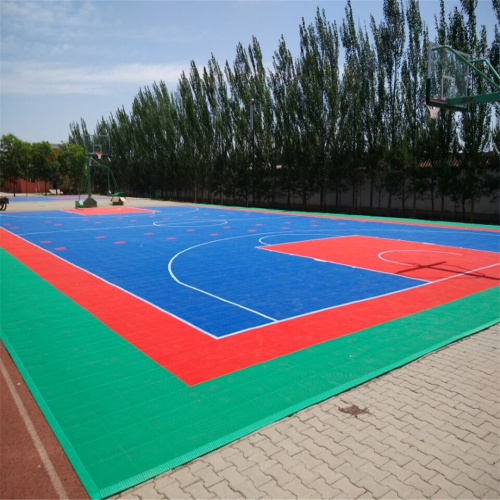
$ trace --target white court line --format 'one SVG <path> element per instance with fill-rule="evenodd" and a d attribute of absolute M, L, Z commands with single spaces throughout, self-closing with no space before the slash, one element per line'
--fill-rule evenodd
<path fill-rule="evenodd" d="M 500 262 L 483 267 L 468 271 L 448 277 L 414 286 L 401 290 L 397 290 L 383 294 L 353 301 L 326 308 L 316 310 L 302 314 L 286 318 L 282 320 L 277 320 L 277 323 L 284 323 L 295 319 L 304 317 L 350 305 L 393 295 L 407 291 L 410 291 L 422 287 L 429 286 L 433 284 L 452 279 L 457 278 L 463 275 L 470 274 L 486 269 L 497 266 L 500 266 Z M 253 327 L 233 332 L 224 336 L 220 337 L 221 339 L 249 331 L 259 328 L 264 328 L 269 325 L 261 325 L 259 326 Z"/>
<path fill-rule="evenodd" d="M 168 265 L 169 272 L 172 278 L 179 284 L 198 292 L 248 311 L 276 323 L 287 321 L 351 304 L 399 293 L 405 290 L 397 290 L 389 293 L 321 309 L 280 320 L 271 317 L 259 312 L 192 286 L 182 282 L 172 273 L 172 264 L 175 258 L 188 251 L 206 245 L 236 239 L 260 236 L 259 242 L 263 241 L 267 237 L 290 235 L 305 235 L 323 233 L 327 233 L 329 229 L 325 229 L 319 230 L 312 230 L 284 232 L 280 231 L 274 231 L 266 233 L 243 235 L 209 241 L 183 250 L 174 256 L 170 261 Z M 266 324 L 237 331 L 221 336 L 217 336 L 191 323 L 185 319 L 148 301 L 121 287 L 108 281 L 93 273 L 72 263 L 32 242 L 26 241 L 30 244 L 91 275 L 103 282 L 123 291 L 141 301 L 177 319 L 202 333 L 207 335 L 217 340 L 257 328 L 266 326 Z M 416 288 L 447 280 L 456 277 L 492 267 L 499 264 L 492 265 L 459 274 L 431 282 L 426 282 L 411 288 Z M 333 235 L 325 236 L 319 239 L 326 239 L 340 237 L 356 236 L 349 233 L 349 235 Z M 150 224 L 144 226 L 138 225 L 127 227 L 150 227 Z M 107 228 L 89 228 L 89 230 L 102 230 Z M 338 228 L 331 228 L 338 232 L 342 230 Z M 318 238 L 312 238 L 313 241 Z M 9 232 L 8 229 L 2 228 Z"/>
<path fill-rule="evenodd" d="M 451 255 L 456 255 L 460 256 L 463 254 L 451 252 L 437 251 L 422 249 L 402 249 L 400 250 L 390 250 L 381 252 L 376 256 L 380 259 L 387 262 L 410 267 L 415 267 L 415 264 L 411 264 L 394 261 L 382 257 L 382 255 L 389 253 L 402 252 L 414 252 L 435 253 Z"/>
<path fill-rule="evenodd" d="M 15 387 L 2 360 L 0 360 L 0 370 L 6 382 L 13 399 L 24 423 L 33 442 L 43 464 L 49 476 L 51 482 L 59 498 L 64 499 L 68 498 L 67 493 L 58 475 L 56 470 L 49 457 L 46 449 L 39 436 L 27 411 L 20 397 L 16 391 Z"/>
<path fill-rule="evenodd" d="M 91 276 L 108 285 L 113 287 L 158 310 L 170 316 L 175 318 L 197 330 L 214 338 L 219 338 L 214 335 L 191 323 L 183 318 L 178 316 L 172 312 L 164 309 L 153 303 L 114 283 L 111 282 L 88 270 L 57 255 L 46 249 L 17 235 L 13 235 L 22 239 L 27 243 L 73 267 Z"/>
<path fill-rule="evenodd" d="M 212 244 L 230 240 L 253 237 L 259 236 L 257 235 L 241 235 L 238 236 L 215 240 L 206 242 L 184 249 L 173 256 L 169 261 L 168 268 L 169 273 L 173 280 L 180 285 L 221 301 L 254 314 L 260 316 L 273 322 L 279 321 L 258 311 L 257 311 L 214 294 L 181 281 L 174 273 L 172 269 L 173 263 L 180 255 L 197 248 Z"/>

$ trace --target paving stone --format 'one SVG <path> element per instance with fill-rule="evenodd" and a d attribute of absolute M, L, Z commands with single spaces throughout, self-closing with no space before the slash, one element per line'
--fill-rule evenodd
<path fill-rule="evenodd" d="M 250 479 L 239 484 L 232 487 L 238 492 L 240 493 L 243 498 L 257 499 L 265 496 L 265 493 L 259 490 Z"/>
<path fill-rule="evenodd" d="M 311 482 L 319 478 L 318 474 L 312 470 L 308 468 L 303 464 L 298 464 L 290 469 L 290 473 L 294 475 L 299 478 L 302 483 L 306 486 L 309 486 Z"/>
<path fill-rule="evenodd" d="M 493 478 L 490 474 L 486 473 L 480 477 L 478 481 L 479 483 L 488 487 L 493 490 L 498 491 L 496 492 L 500 493 L 500 482 L 497 478 Z"/>
<path fill-rule="evenodd" d="M 243 472 L 243 475 L 251 480 L 257 488 L 273 479 L 270 475 L 266 474 L 258 465 L 253 465 L 251 468 L 247 469 Z"/>
<path fill-rule="evenodd" d="M 357 487 L 363 488 L 371 494 L 375 498 L 381 498 L 390 491 L 390 488 L 374 479 L 372 475 L 367 475 L 357 482 Z"/>
<path fill-rule="evenodd" d="M 154 479 L 155 487 L 159 491 L 160 491 L 175 483 L 179 486 L 179 484 L 171 472 L 167 473 L 160 476 L 159 476 Z"/>
<path fill-rule="evenodd" d="M 390 490 L 389 492 L 384 495 L 381 499 L 389 499 L 387 500 L 398 499 L 398 500 L 401 498 L 397 495 L 399 494 L 393 490 Z"/>
<path fill-rule="evenodd" d="M 284 469 L 284 467 L 278 463 L 272 467 L 265 469 L 266 475 L 272 476 L 279 486 L 283 487 L 295 478 L 294 474 Z"/>
<path fill-rule="evenodd" d="M 260 445 L 264 440 L 268 440 L 267 436 L 262 439 L 254 443 L 244 440 L 240 440 L 233 445 L 236 448 L 242 452 L 245 458 L 249 458 L 257 454 L 262 452 L 262 448 Z"/>
<path fill-rule="evenodd" d="M 310 438 L 308 438 L 301 442 L 301 446 L 308 451 L 314 457 L 321 453 L 326 449 L 328 449 L 324 446 L 321 446 Z"/>
<path fill-rule="evenodd" d="M 306 450 L 302 450 L 301 452 L 294 456 L 294 458 L 295 458 L 311 469 L 321 464 L 321 461 L 316 458 L 315 458 Z"/>
<path fill-rule="evenodd" d="M 251 461 L 244 457 L 243 452 L 237 451 L 239 452 L 227 457 L 228 466 L 234 465 L 238 471 L 242 472 L 254 466 L 254 462 Z"/>
<path fill-rule="evenodd" d="M 182 467 L 175 471 L 175 478 L 179 485 L 181 489 L 182 489 L 189 485 L 199 481 L 199 477 L 194 475 L 190 472 L 188 468 Z"/>
<path fill-rule="evenodd" d="M 429 483 L 437 486 L 441 489 L 447 492 L 448 498 L 456 498 L 462 493 L 465 488 L 462 486 L 452 483 L 441 474 L 438 474 L 429 480 Z"/>
<path fill-rule="evenodd" d="M 181 489 L 178 484 L 173 484 L 166 488 L 159 491 L 159 488 L 157 486 L 156 491 L 163 496 L 158 498 L 173 498 L 186 499 L 190 499 L 194 498 L 192 494 L 188 491 L 184 489 Z M 149 494 L 145 496 L 144 495 L 143 500 L 147 500 L 155 497 L 150 497 Z"/>
<path fill-rule="evenodd" d="M 418 463 L 423 466 L 427 465 L 435 459 L 435 457 L 431 455 L 424 453 L 414 446 L 410 446 L 407 450 L 404 451 L 404 455 L 411 458 Z"/>
<path fill-rule="evenodd" d="M 284 440 L 286 436 L 279 432 L 276 426 L 270 426 L 261 430 L 260 433 L 261 434 L 269 438 L 271 442 L 275 444 L 279 443 Z M 259 443 L 261 442 L 263 441 L 259 441 Z"/>
<path fill-rule="evenodd" d="M 193 473 L 196 476 L 201 479 L 206 488 L 210 488 L 210 486 L 214 485 L 219 482 L 221 482 L 224 478 L 218 474 L 214 471 L 212 466 L 211 465 Z"/>
<path fill-rule="evenodd" d="M 320 465 L 312 469 L 312 472 L 316 473 L 330 485 L 339 480 L 342 476 L 342 474 L 338 472 L 333 470 L 325 463 L 321 463 Z"/>
<path fill-rule="evenodd" d="M 409 486 L 404 482 L 400 481 L 395 475 L 391 474 L 384 479 L 383 485 L 397 492 L 399 498 L 405 498 L 409 495 L 413 488 Z"/>
<path fill-rule="evenodd" d="M 370 448 L 363 452 L 360 456 L 362 458 L 366 460 L 367 462 L 372 464 L 378 468 L 379 468 L 390 460 L 388 457 L 375 452 L 374 450 Z M 383 447 L 382 452 L 384 449 Z"/>
<path fill-rule="evenodd" d="M 478 498 L 482 498 L 489 490 L 488 486 L 482 484 L 479 480 L 480 477 L 475 480 L 470 477 L 467 473 L 462 472 L 453 479 L 453 483 L 463 487 L 472 492 L 474 496 Z"/>
<path fill-rule="evenodd" d="M 221 471 L 220 474 L 222 476 L 228 481 L 230 487 L 235 491 L 237 490 L 234 487 L 234 486 L 244 482 L 247 478 L 240 473 L 234 466 L 228 468 Z"/>
<path fill-rule="evenodd" d="M 360 470 L 367 474 L 369 474 L 375 481 L 379 483 L 383 482 L 384 478 L 388 476 L 389 472 L 383 469 L 382 469 L 370 462 L 368 462 L 361 466 Z"/>
<path fill-rule="evenodd" d="M 321 497 L 318 491 L 313 488 L 309 486 L 304 485 L 298 478 L 294 478 L 291 482 L 287 484 L 286 489 L 294 493 L 298 498 L 303 499 L 320 499 Z"/>
<path fill-rule="evenodd" d="M 494 489 L 490 489 L 483 497 L 485 499 L 499 500 L 497 499 L 500 498 L 498 490 Z"/>
<path fill-rule="evenodd" d="M 229 484 L 225 479 L 213 485 L 208 487 L 208 490 L 212 491 L 216 496 L 217 498 L 230 499 L 235 499 L 242 498 L 242 495 L 238 492 L 236 492 L 230 488 Z"/>
<path fill-rule="evenodd" d="M 342 455 L 335 454 L 328 450 L 326 450 L 320 454 L 316 457 L 320 463 L 315 466 L 317 467 L 321 466 L 324 462 L 331 470 L 335 470 L 346 461 L 340 456 Z"/>
<path fill-rule="evenodd" d="M 340 493 L 340 491 L 329 484 L 323 477 L 320 477 L 315 480 L 311 482 L 309 486 L 319 493 L 321 499 L 326 499 L 331 498 Z"/>
<path fill-rule="evenodd" d="M 480 469 L 475 469 L 477 468 L 472 467 L 461 459 L 462 458 L 458 458 L 451 463 L 450 462 L 450 467 L 459 471 L 474 481 L 478 482 L 477 481 L 484 472 Z"/>
<path fill-rule="evenodd" d="M 353 484 L 345 477 L 344 477 L 337 481 L 331 486 L 340 490 L 341 492 L 340 496 L 336 496 L 333 498 L 344 498 L 355 499 L 364 494 L 366 490 L 357 486 Z"/>
<path fill-rule="evenodd" d="M 337 468 L 335 472 L 339 472 L 345 476 L 352 484 L 359 485 L 359 482 L 367 475 L 363 470 L 355 468 L 349 463 L 345 463 Z"/>
<path fill-rule="evenodd" d="M 203 482 L 199 481 L 193 484 L 192 484 L 184 489 L 191 494 L 193 498 L 203 500 L 201 499 L 206 499 L 215 498 L 215 493 L 208 490 L 204 486 Z"/>
<path fill-rule="evenodd" d="M 255 446 L 256 448 L 260 448 L 267 456 L 271 456 L 276 453 L 277 453 L 283 449 L 278 445 L 274 444 L 270 439 L 266 437 L 264 440 L 258 442 Z"/>
<path fill-rule="evenodd" d="M 134 491 L 133 495 L 142 499 L 161 499 L 165 498 L 163 494 L 158 492 L 155 488 L 154 482 L 148 482 L 140 487 Z M 182 490 L 178 490 L 183 494 Z M 186 499 L 186 496 L 182 497 Z"/>
<path fill-rule="evenodd" d="M 449 480 L 451 480 L 459 474 L 460 474 L 460 471 L 452 468 L 443 463 L 439 459 L 434 459 L 429 463 L 425 466 L 429 469 L 434 470 L 439 473 L 440 473 Z"/>
<path fill-rule="evenodd" d="M 405 454 L 408 448 L 406 448 L 400 452 L 396 444 L 396 447 L 389 448 L 383 452 L 382 451 L 382 455 L 390 459 L 391 462 L 396 463 L 400 467 L 404 466 L 411 461 L 412 461 L 412 457 Z M 384 464 L 384 469 L 388 464 Z"/>
<path fill-rule="evenodd" d="M 439 490 L 438 486 L 431 484 L 423 479 L 422 477 L 417 474 L 414 474 L 405 480 L 405 484 L 414 488 L 414 492 L 419 492 L 421 498 L 429 498 Z"/>
<path fill-rule="evenodd" d="M 275 480 L 271 480 L 260 487 L 261 490 L 265 492 L 268 498 L 277 499 L 282 499 L 297 498 L 297 495 L 296 495 L 290 491 L 282 489 L 276 482 Z"/>
<path fill-rule="evenodd" d="M 296 454 L 302 451 L 302 447 L 291 439 L 292 438 L 288 437 L 287 438 L 281 441 L 280 441 L 279 445 L 287 454 L 287 455 L 291 457 Z M 302 443 L 307 437 L 308 436 L 303 436 L 303 438 L 300 442 Z M 277 453 L 281 453 L 283 452 L 279 452 Z"/>

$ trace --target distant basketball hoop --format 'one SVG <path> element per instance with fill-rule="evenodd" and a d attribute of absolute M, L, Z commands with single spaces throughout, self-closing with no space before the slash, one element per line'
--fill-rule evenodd
<path fill-rule="evenodd" d="M 102 154 L 103 156 L 103 151 L 101 150 L 97 151 L 95 153 L 99 161 L 100 159 L 101 161 Z"/>

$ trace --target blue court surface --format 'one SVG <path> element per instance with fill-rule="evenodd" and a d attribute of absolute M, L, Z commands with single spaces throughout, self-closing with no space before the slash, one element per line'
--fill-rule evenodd
<path fill-rule="evenodd" d="M 296 242 L 308 242 L 354 235 L 494 252 L 499 252 L 499 233 L 478 227 L 465 229 L 434 225 L 396 224 L 367 219 L 331 218 L 300 214 L 185 206 L 146 209 L 142 212 L 100 215 L 60 211 L 25 213 L 7 213 L 0 215 L 1 227 L 153 305 L 167 312 L 208 335 L 218 338 L 345 304 L 352 303 L 422 285 L 425 281 L 415 278 L 266 250 L 274 245 Z"/>

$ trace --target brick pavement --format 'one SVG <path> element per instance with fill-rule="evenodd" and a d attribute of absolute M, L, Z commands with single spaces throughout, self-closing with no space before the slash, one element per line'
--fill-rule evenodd
<path fill-rule="evenodd" d="M 442 349 L 358 387 L 315 405 L 118 495 L 113 498 L 141 499 L 172 498 L 273 498 L 277 499 L 294 498 L 500 498 L 500 324 Z M 353 415 L 354 405 L 365 412 Z"/>

